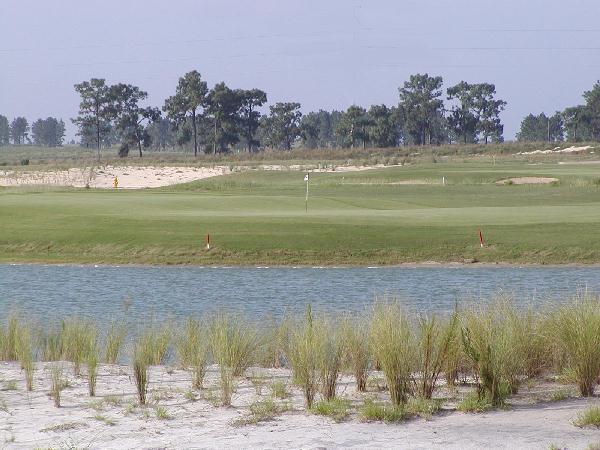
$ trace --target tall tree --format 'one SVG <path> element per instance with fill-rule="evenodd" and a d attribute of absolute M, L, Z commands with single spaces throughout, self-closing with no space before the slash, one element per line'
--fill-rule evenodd
<path fill-rule="evenodd" d="M 311 112 L 302 116 L 300 124 L 300 133 L 303 141 L 303 145 L 308 148 L 330 148 L 342 145 L 338 136 L 335 132 L 342 117 L 343 113 L 335 110 L 330 112 L 324 110 L 320 110 L 316 112 Z"/>
<path fill-rule="evenodd" d="M 53 147 L 63 146 L 62 145 L 65 133 L 65 125 L 63 121 L 49 116 L 47 119 L 39 119 L 33 123 L 31 129 L 33 141 L 35 145 Z"/>
<path fill-rule="evenodd" d="M 98 161 L 100 161 L 101 154 L 100 151 L 103 138 L 110 130 L 111 122 L 113 115 L 113 110 L 110 86 L 106 85 L 105 79 L 92 78 L 90 81 L 85 81 L 74 86 L 76 91 L 80 94 L 81 99 L 78 117 L 72 120 L 79 128 L 80 137 L 83 132 L 89 133 L 90 128 L 94 130 Z"/>
<path fill-rule="evenodd" d="M 344 145 L 353 149 L 357 142 L 360 142 L 365 149 L 368 138 L 367 129 L 369 122 L 369 118 L 365 109 L 356 105 L 352 105 L 343 113 L 340 121 L 338 124 L 335 132 L 341 139 Z"/>
<path fill-rule="evenodd" d="M 579 105 L 577 106 L 566 108 L 563 112 L 564 126 L 567 133 L 567 139 L 576 142 L 580 140 L 590 139 L 592 134 L 590 128 L 590 115 L 586 105 Z"/>
<path fill-rule="evenodd" d="M 381 148 L 397 146 L 399 142 L 398 127 L 395 122 L 396 118 L 393 109 L 382 104 L 380 105 L 372 105 L 369 109 L 367 114 L 368 120 L 367 127 L 368 125 L 367 132 L 368 138 L 373 145 Z"/>
<path fill-rule="evenodd" d="M 165 150 L 169 147 L 173 147 L 175 145 L 176 137 L 176 131 L 172 122 L 167 118 L 160 118 L 147 125 L 147 132 L 149 133 L 153 147 L 159 150 Z"/>
<path fill-rule="evenodd" d="M 9 144 L 10 138 L 10 128 L 8 118 L 2 115 L 0 115 L 0 146 L 7 145 Z"/>
<path fill-rule="evenodd" d="M 179 79 L 175 95 L 167 99 L 163 108 L 169 118 L 178 126 L 182 126 L 189 117 L 191 124 L 194 146 L 194 155 L 197 156 L 198 148 L 197 117 L 200 108 L 206 106 L 208 89 L 206 82 L 202 80 L 200 73 L 196 70 L 189 72 Z"/>
<path fill-rule="evenodd" d="M 17 117 L 11 122 L 10 131 L 10 135 L 14 144 L 17 145 L 23 145 L 28 137 L 29 127 L 28 120 L 24 117 Z"/>
<path fill-rule="evenodd" d="M 486 145 L 490 137 L 493 141 L 502 142 L 503 128 L 499 115 L 504 109 L 507 103 L 503 100 L 495 98 L 496 92 L 495 84 L 486 83 L 474 84 L 471 89 L 474 100 L 474 106 L 477 112 L 477 131 L 482 134 Z"/>
<path fill-rule="evenodd" d="M 294 142 L 300 135 L 300 122 L 302 115 L 300 108 L 301 104 L 294 102 L 280 102 L 270 106 L 270 112 L 269 116 L 264 118 L 262 122 L 269 145 L 274 148 L 281 148 L 286 150 L 290 150 Z"/>
<path fill-rule="evenodd" d="M 403 87 L 399 88 L 399 108 L 401 108 L 404 123 L 408 133 L 411 135 L 415 143 L 421 145 L 431 144 L 434 128 L 436 123 L 442 115 L 443 101 L 441 98 L 442 93 L 441 88 L 443 81 L 441 76 L 431 77 L 427 73 L 413 75 L 404 83 Z"/>
<path fill-rule="evenodd" d="M 159 108 L 147 107 L 140 107 L 139 102 L 147 99 L 147 93 L 132 85 L 121 83 L 111 87 L 111 93 L 113 100 L 116 129 L 121 139 L 122 144 L 119 153 L 121 157 L 127 156 L 129 151 L 129 147 L 134 144 L 138 147 L 139 157 L 143 157 L 142 144 L 146 147 L 150 144 L 150 136 L 146 129 L 146 125 L 159 119 L 161 114 Z"/>
<path fill-rule="evenodd" d="M 518 141 L 536 141 L 540 142 L 545 141 L 562 141 L 564 138 L 563 120 L 561 114 L 557 112 L 552 116 L 547 116 L 543 113 L 536 115 L 530 114 L 524 118 L 521 124 L 520 129 L 516 136 Z"/>
<path fill-rule="evenodd" d="M 239 121 L 238 111 L 240 110 L 241 100 L 239 91 L 235 91 L 226 86 L 224 81 L 215 85 L 208 95 L 205 115 L 212 123 L 212 139 L 213 155 L 220 151 L 226 151 L 230 145 L 237 143 L 239 140 L 238 129 Z"/>
<path fill-rule="evenodd" d="M 447 89 L 447 96 L 448 100 L 456 100 L 457 104 L 452 106 L 448 118 L 448 124 L 452 132 L 466 144 L 469 142 L 476 142 L 477 127 L 479 120 L 476 109 L 476 99 L 474 98 L 473 87 L 474 86 L 462 80 L 460 83 Z"/>
<path fill-rule="evenodd" d="M 591 90 L 584 92 L 583 96 L 586 102 L 587 118 L 594 140 L 600 140 L 600 81 L 597 81 Z"/>
<path fill-rule="evenodd" d="M 250 90 L 239 90 L 237 93 L 240 106 L 238 115 L 239 115 L 241 126 L 246 143 L 249 154 L 254 148 L 258 148 L 260 142 L 255 138 L 257 130 L 259 126 L 261 114 L 256 109 L 267 103 L 267 94 L 263 91 L 259 89 L 252 89 Z"/>

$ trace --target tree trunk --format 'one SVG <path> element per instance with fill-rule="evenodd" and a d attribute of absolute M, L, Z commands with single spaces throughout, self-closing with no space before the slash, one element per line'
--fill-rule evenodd
<path fill-rule="evenodd" d="M 196 117 L 196 113 L 195 108 L 192 112 L 192 125 L 193 129 L 194 145 L 194 156 L 197 157 L 197 134 Z"/>
<path fill-rule="evenodd" d="M 214 128 L 213 145 L 213 155 L 216 155 L 217 141 L 217 119 L 215 114 Z"/>
<path fill-rule="evenodd" d="M 138 141 L 139 157 L 141 158 L 143 156 L 142 153 L 142 146 L 141 142 L 138 137 Z"/>
<path fill-rule="evenodd" d="M 99 119 L 97 119 L 96 128 L 97 136 L 97 157 L 99 163 L 100 161 L 100 126 Z"/>

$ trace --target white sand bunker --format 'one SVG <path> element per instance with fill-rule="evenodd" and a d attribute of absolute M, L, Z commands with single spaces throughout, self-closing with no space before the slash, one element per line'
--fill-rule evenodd
<path fill-rule="evenodd" d="M 559 147 L 555 147 L 554 149 L 542 150 L 538 150 L 527 152 L 520 152 L 516 154 L 521 155 L 525 155 L 548 154 L 561 154 L 580 153 L 585 152 L 589 150 L 595 148 L 592 146 L 582 146 L 578 147 L 574 146 L 562 149 Z"/>
<path fill-rule="evenodd" d="M 370 166 L 338 165 L 293 165 L 287 166 L 279 165 L 239 166 L 183 167 L 127 166 L 106 166 L 79 168 L 72 168 L 67 170 L 25 171 L 16 170 L 0 171 L 0 186 L 42 185 L 101 188 L 114 188 L 114 181 L 116 176 L 119 189 L 131 189 L 152 188 L 184 183 L 229 174 L 233 172 L 243 172 L 252 170 L 314 172 L 328 173 L 337 172 L 352 172 L 368 170 L 386 167 L 401 167 L 378 164 Z"/>
<path fill-rule="evenodd" d="M 124 166 L 120 167 L 108 166 L 101 167 L 73 168 L 67 170 L 51 171 L 0 171 L 0 186 L 37 185 L 45 185 L 102 188 L 112 188 L 116 176 L 119 189 L 135 189 L 159 187 L 188 182 L 227 174 L 231 172 L 228 166 L 202 167 L 182 167 Z"/>
<path fill-rule="evenodd" d="M 532 184 L 549 184 L 560 181 L 556 178 L 548 177 L 514 177 L 516 178 L 511 178 L 500 180 L 495 183 L 497 185 L 509 185 L 513 184 L 517 185 Z"/>

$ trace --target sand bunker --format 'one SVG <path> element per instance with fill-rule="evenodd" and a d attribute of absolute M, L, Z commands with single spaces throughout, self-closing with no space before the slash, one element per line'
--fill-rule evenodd
<path fill-rule="evenodd" d="M 519 155 L 528 155 L 545 154 L 543 155 L 552 154 L 559 154 L 580 153 L 595 148 L 592 146 L 582 146 L 580 147 L 572 146 L 564 149 L 560 149 L 560 147 L 555 147 L 554 149 L 542 150 L 537 150 L 529 152 L 522 152 L 516 153 Z"/>
<path fill-rule="evenodd" d="M 325 173 L 340 172 L 354 172 L 386 167 L 400 167 L 380 165 L 360 166 L 351 165 L 339 166 L 329 165 L 325 166 L 315 165 L 270 165 L 246 166 L 179 167 L 129 166 L 107 166 L 80 168 L 72 168 L 67 170 L 47 171 L 0 171 L 0 186 L 41 185 L 84 187 L 107 189 L 112 188 L 115 176 L 118 180 L 118 189 L 131 189 L 152 188 L 184 183 L 229 174 L 233 171 L 240 172 L 255 170 L 313 172 Z"/>
<path fill-rule="evenodd" d="M 516 178 L 511 178 L 500 180 L 495 183 L 497 185 L 506 185 L 513 184 L 517 185 L 532 184 L 550 184 L 555 182 L 559 182 L 557 178 L 547 177 L 514 177 Z"/>
<path fill-rule="evenodd" d="M 218 176 L 230 173 L 229 167 L 223 166 L 209 168 L 203 167 L 151 167 L 125 166 L 119 167 L 105 166 L 96 168 L 75 168 L 58 171 L 0 171 L 0 185 L 5 186 L 28 185 L 45 185 L 83 187 L 88 186 L 92 188 L 112 188 L 116 176 L 118 180 L 118 187 L 122 189 L 133 189 L 157 187 L 188 182 L 201 179 Z"/>

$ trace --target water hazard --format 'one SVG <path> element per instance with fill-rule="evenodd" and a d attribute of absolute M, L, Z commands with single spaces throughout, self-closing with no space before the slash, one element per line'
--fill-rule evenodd
<path fill-rule="evenodd" d="M 578 291 L 600 292 L 600 267 L 429 267 L 351 268 L 252 268 L 61 266 L 39 265 L 0 265 L 0 305 L 5 316 L 8 311 L 19 311 L 44 322 L 71 315 L 89 317 L 103 322 L 112 318 L 124 318 L 132 324 L 140 324 L 152 319 L 180 319 L 187 316 L 226 310 L 258 319 L 303 311 L 309 303 L 318 311 L 360 313 L 369 307 L 377 296 L 398 297 L 413 311 L 451 311 L 456 302 L 485 301 L 499 293 L 512 295 L 517 303 L 541 305 L 549 301 L 569 299 Z"/>

